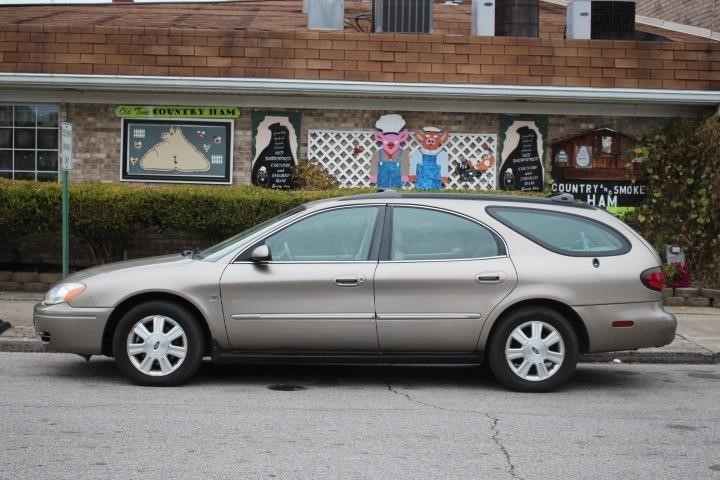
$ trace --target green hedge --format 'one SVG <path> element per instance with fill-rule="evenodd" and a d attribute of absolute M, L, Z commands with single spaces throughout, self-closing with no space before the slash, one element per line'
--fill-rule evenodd
<path fill-rule="evenodd" d="M 302 203 L 323 198 L 357 193 L 357 190 L 283 191 L 263 189 L 251 186 L 213 186 L 181 185 L 151 186 L 120 184 L 72 184 L 70 190 L 71 232 L 88 246 L 96 262 L 100 263 L 119 259 L 129 239 L 138 231 L 153 227 L 165 230 L 199 234 L 214 243 Z M 57 184 L 22 181 L 0 181 L 0 242 L 5 245 L 28 234 L 59 231 L 61 227 L 61 189 Z"/>

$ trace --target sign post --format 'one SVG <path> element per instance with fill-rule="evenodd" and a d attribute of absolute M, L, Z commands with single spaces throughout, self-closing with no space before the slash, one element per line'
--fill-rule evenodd
<path fill-rule="evenodd" d="M 72 157 L 73 143 L 72 124 L 65 122 L 61 122 L 62 138 L 62 231 L 62 260 L 63 278 L 69 274 L 69 202 L 68 179 L 68 174 L 72 167 Z"/>

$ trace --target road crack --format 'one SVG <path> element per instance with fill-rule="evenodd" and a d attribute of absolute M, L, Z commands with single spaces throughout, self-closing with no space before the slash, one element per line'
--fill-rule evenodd
<path fill-rule="evenodd" d="M 515 471 L 515 466 L 512 461 L 509 451 L 507 449 L 501 441 L 499 437 L 500 433 L 498 426 L 499 418 L 493 417 L 486 413 L 484 414 L 491 422 L 492 440 L 498 447 L 501 451 L 505 458 L 506 463 L 508 468 L 508 472 L 513 480 L 523 480 L 521 476 Z"/>
<path fill-rule="evenodd" d="M 482 415 L 491 422 L 491 439 L 500 450 L 504 457 L 505 462 L 507 466 L 507 471 L 512 480 L 524 480 L 516 471 L 510 453 L 500 439 L 500 432 L 498 426 L 499 418 L 494 417 L 487 413 L 471 410 L 450 409 L 437 405 L 424 402 L 413 398 L 410 394 L 397 391 L 388 381 L 384 381 L 388 391 L 396 395 L 403 397 L 413 403 L 430 408 L 448 412 L 466 413 Z"/>
<path fill-rule="evenodd" d="M 708 352 L 712 355 L 715 355 L 715 352 L 712 350 L 682 335 L 683 334 L 676 333 L 676 336 L 681 338 L 686 341 Z"/>
<path fill-rule="evenodd" d="M 389 382 L 385 381 L 384 382 L 388 390 L 389 391 L 397 395 L 404 397 L 411 402 L 424 406 L 431 408 L 436 409 L 443 411 L 457 411 L 452 409 L 448 409 L 440 406 L 423 402 L 413 398 L 409 394 L 397 391 Z M 467 413 L 473 413 L 471 412 L 464 412 Z"/>

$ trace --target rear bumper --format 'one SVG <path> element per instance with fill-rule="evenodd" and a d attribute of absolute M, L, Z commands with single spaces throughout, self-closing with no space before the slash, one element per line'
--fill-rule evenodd
<path fill-rule="evenodd" d="M 34 306 L 33 319 L 36 333 L 40 338 L 46 351 L 63 352 L 90 355 L 101 354 L 102 338 L 106 323 L 112 311 L 112 308 L 76 308 L 64 303 L 54 305 L 48 305 L 38 304 Z"/>
<path fill-rule="evenodd" d="M 655 302 L 632 303 L 586 306 L 577 306 L 573 307 L 585 324 L 589 338 L 589 353 L 624 350 L 632 350 L 640 348 L 657 347 L 669 344 L 674 340 L 677 326 L 677 322 L 674 315 L 664 310 L 661 301 Z M 611 325 L 616 321 L 630 321 L 634 323 L 632 327 L 616 328 Z"/>

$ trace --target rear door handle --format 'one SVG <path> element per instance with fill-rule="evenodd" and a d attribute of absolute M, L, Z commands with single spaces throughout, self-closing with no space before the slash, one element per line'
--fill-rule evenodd
<path fill-rule="evenodd" d="M 500 283 L 504 281 L 506 277 L 504 272 L 483 272 L 475 275 L 475 282 L 482 284 L 493 284 Z"/>
<path fill-rule="evenodd" d="M 347 276 L 340 276 L 335 278 L 334 282 L 337 286 L 346 287 L 350 287 L 357 286 L 365 282 L 365 277 L 360 275 L 349 275 Z"/>

